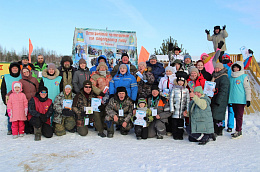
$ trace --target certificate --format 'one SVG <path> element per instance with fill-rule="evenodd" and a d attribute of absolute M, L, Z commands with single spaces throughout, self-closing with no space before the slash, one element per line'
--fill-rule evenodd
<path fill-rule="evenodd" d="M 213 89 L 215 88 L 216 84 L 215 82 L 206 81 L 205 83 L 204 90 L 204 94 L 205 94 L 210 97 L 213 97 L 214 95 Z"/>
<path fill-rule="evenodd" d="M 93 108 L 91 107 L 84 107 L 84 112 L 85 110 L 86 114 L 93 114 Z"/>
<path fill-rule="evenodd" d="M 91 101 L 91 107 L 93 107 L 93 111 L 100 112 L 98 108 L 101 104 L 101 99 L 97 98 L 92 98 Z"/>
<path fill-rule="evenodd" d="M 63 101 L 63 109 L 70 109 L 71 110 L 73 102 L 73 100 L 65 99 Z"/>
<path fill-rule="evenodd" d="M 136 110 L 136 115 L 135 115 L 137 119 L 134 121 L 134 125 L 139 125 L 145 127 L 146 127 L 146 124 L 147 126 L 145 119 L 144 121 L 144 117 L 146 117 L 146 111 L 138 110 Z"/>

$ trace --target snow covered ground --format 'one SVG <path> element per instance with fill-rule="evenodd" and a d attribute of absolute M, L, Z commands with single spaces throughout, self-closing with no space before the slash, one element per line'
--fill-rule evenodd
<path fill-rule="evenodd" d="M 6 135 L 7 130 L 6 127 L 5 107 L 1 101 L 0 106 L 0 171 L 162 171 L 235 171 L 260 171 L 260 113 L 244 116 L 243 131 L 243 137 L 239 139 L 231 139 L 230 134 L 225 131 L 223 136 L 217 138 L 217 141 L 210 141 L 206 146 L 197 145 L 197 143 L 190 143 L 187 139 L 186 134 L 183 141 L 176 141 L 166 135 L 163 140 L 157 140 L 156 138 L 138 141 L 135 136 L 132 130 L 128 136 L 123 136 L 116 132 L 113 139 L 97 137 L 97 133 L 91 130 L 86 137 L 82 137 L 75 133 L 67 133 L 67 135 L 61 137 L 55 136 L 49 139 L 42 137 L 42 141 L 34 142 L 34 135 L 27 135 L 21 138 L 14 139 L 10 136 Z"/>

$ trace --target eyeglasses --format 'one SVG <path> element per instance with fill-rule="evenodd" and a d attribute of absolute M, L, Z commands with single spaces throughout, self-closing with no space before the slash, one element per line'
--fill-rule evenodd
<path fill-rule="evenodd" d="M 41 91 L 42 95 L 43 94 L 47 93 L 47 91 Z"/>
<path fill-rule="evenodd" d="M 93 88 L 90 86 L 84 86 L 84 88 Z"/>

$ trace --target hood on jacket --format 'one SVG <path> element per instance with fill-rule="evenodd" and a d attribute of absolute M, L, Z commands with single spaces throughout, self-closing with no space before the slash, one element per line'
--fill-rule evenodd
<path fill-rule="evenodd" d="M 130 71 L 129 66 L 128 64 L 123 64 L 126 65 L 127 69 L 127 72 L 123 75 L 131 75 Z M 120 65 L 117 72 L 117 75 L 122 76 L 120 73 Z"/>
<path fill-rule="evenodd" d="M 111 66 L 109 65 L 107 59 L 105 55 L 100 55 L 97 59 L 95 66 L 97 67 L 99 65 L 99 61 L 100 59 L 104 59 L 107 66 L 107 67 Z"/>
<path fill-rule="evenodd" d="M 12 77 L 18 77 L 20 75 L 21 71 L 20 66 L 18 62 L 14 62 L 10 64 L 9 68 L 9 72 Z M 16 74 L 12 73 L 12 70 L 10 70 L 14 67 L 17 67 L 18 69 L 18 73 Z"/>
<path fill-rule="evenodd" d="M 32 78 L 32 73 L 29 69 L 28 67 L 23 67 L 22 70 L 21 71 L 22 79 L 28 79 Z M 25 76 L 22 71 L 23 71 L 23 69 L 28 69 L 29 71 L 29 76 Z"/>
<path fill-rule="evenodd" d="M 16 83 L 20 84 L 21 88 L 20 86 L 20 91 L 18 92 L 22 92 L 22 83 L 18 81 L 14 81 L 12 84 L 12 92 L 15 92 L 14 87 L 14 86 Z"/>
<path fill-rule="evenodd" d="M 35 98 L 36 97 L 40 100 L 38 101 L 45 102 L 48 98 L 48 88 L 44 86 L 40 86 L 37 93 L 35 94 Z M 40 97 L 40 94 L 39 93 L 44 90 L 45 90 L 47 92 L 47 96 L 44 98 Z"/>
<path fill-rule="evenodd" d="M 49 69 L 44 69 L 42 72 L 42 76 L 52 80 L 53 79 L 54 79 L 59 76 L 60 73 L 58 69 L 55 69 L 54 75 L 53 76 L 49 75 L 48 70 Z"/>
<path fill-rule="evenodd" d="M 179 86 L 176 78 L 174 81 L 174 85 L 177 86 Z M 187 80 L 185 80 L 184 83 L 183 87 L 186 88 L 187 86 Z"/>
<path fill-rule="evenodd" d="M 70 62 L 70 66 L 72 66 L 73 62 L 70 56 L 63 56 L 61 62 L 60 63 L 62 67 L 64 67 L 64 63 L 65 61 L 69 61 Z"/>
<path fill-rule="evenodd" d="M 145 98 L 140 98 L 138 99 L 137 108 L 141 108 L 139 106 L 140 103 L 145 103 L 145 107 L 147 107 L 147 102 Z"/>
<path fill-rule="evenodd" d="M 231 65 L 231 71 L 232 69 L 231 74 L 232 77 L 237 77 L 243 74 L 244 74 L 244 65 L 242 61 L 237 61 Z M 240 71 L 234 72 L 233 70 L 234 66 L 236 66 L 240 68 Z"/>

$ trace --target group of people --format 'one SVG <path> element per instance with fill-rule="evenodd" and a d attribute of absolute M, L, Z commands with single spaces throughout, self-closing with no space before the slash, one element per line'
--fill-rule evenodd
<path fill-rule="evenodd" d="M 123 135 L 127 135 L 133 127 L 138 140 L 156 137 L 163 140 L 164 135 L 171 135 L 176 140 L 183 140 L 183 132 L 188 132 L 189 140 L 204 145 L 211 139 L 216 140 L 216 135 L 221 136 L 225 126 L 226 106 L 229 110 L 228 117 L 228 132 L 232 132 L 235 115 L 236 121 L 236 131 L 232 134 L 233 138 L 241 137 L 242 133 L 242 126 L 243 114 L 245 105 L 250 106 L 251 96 L 249 81 L 247 76 L 244 72 L 244 68 L 248 67 L 252 57 L 248 57 L 244 63 L 239 61 L 232 64 L 229 54 L 223 53 L 222 48 L 225 44 L 221 39 L 217 44 L 215 56 L 211 57 L 204 52 L 200 59 L 194 64 L 190 55 L 180 55 L 180 48 L 169 45 L 169 63 L 167 67 L 157 61 L 156 55 L 151 55 L 148 61 L 139 63 L 137 69 L 129 60 L 128 54 L 123 53 L 120 62 L 112 68 L 104 55 L 99 56 L 95 65 L 90 69 L 86 66 L 86 62 L 83 58 L 79 60 L 79 66 L 73 68 L 73 62 L 70 56 L 63 56 L 59 68 L 52 63 L 46 64 L 43 55 L 38 55 L 36 63 L 32 64 L 28 62 L 28 56 L 24 55 L 21 61 L 10 63 L 9 74 L 4 75 L 1 87 L 2 100 L 7 106 L 6 114 L 8 118 L 8 135 L 12 134 L 14 139 L 25 134 L 35 134 L 35 141 L 41 140 L 42 135 L 50 139 L 54 133 L 58 136 L 64 135 L 68 132 L 76 132 L 81 136 L 86 136 L 90 127 L 94 127 L 97 132 L 98 136 L 112 138 L 115 132 L 114 126 Z M 215 82 L 214 97 L 208 97 L 203 91 L 206 81 Z M 100 100 L 98 108 L 94 108 L 94 103 L 96 99 Z M 208 30 L 208 40 L 214 39 L 209 36 Z M 216 27 L 215 31 L 220 29 Z"/>

